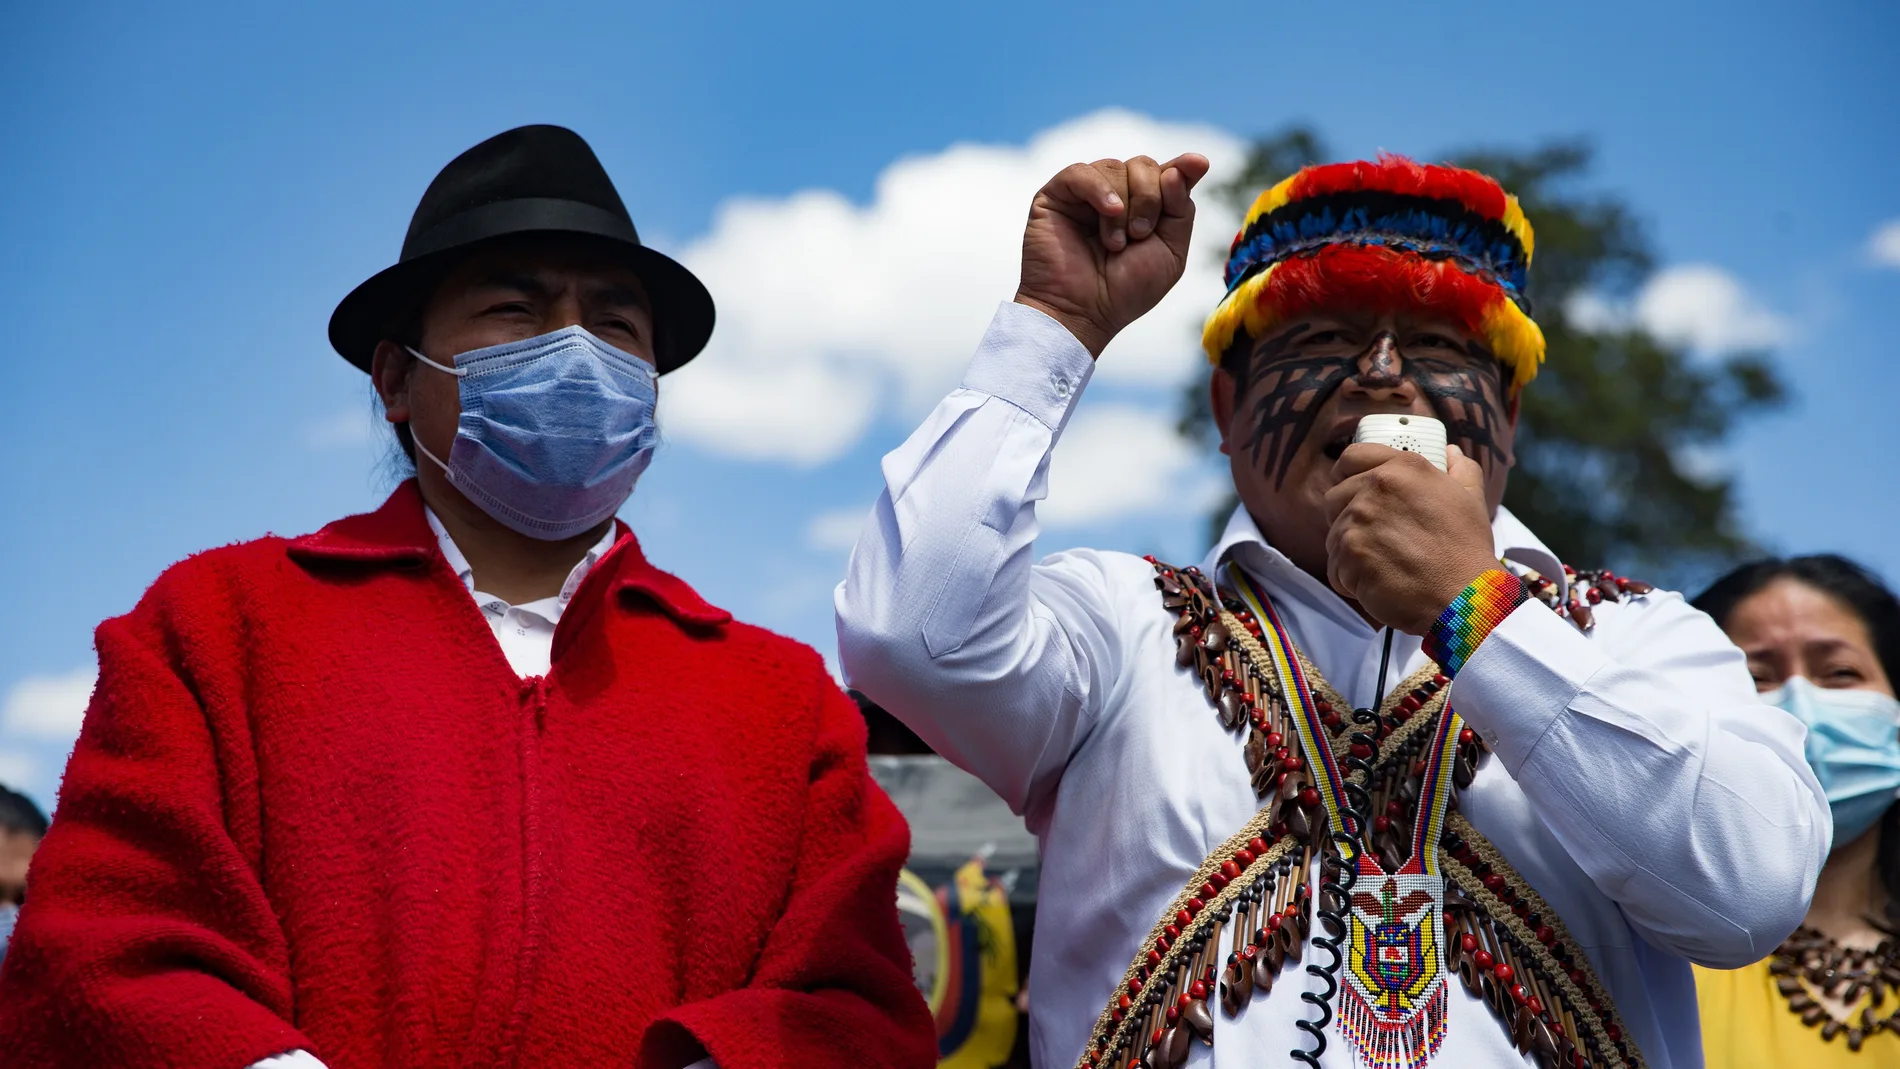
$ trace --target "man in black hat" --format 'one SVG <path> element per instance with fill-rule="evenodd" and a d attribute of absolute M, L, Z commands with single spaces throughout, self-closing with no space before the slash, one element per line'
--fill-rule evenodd
<path fill-rule="evenodd" d="M 361 284 L 336 310 L 329 329 L 336 350 L 370 375 L 416 472 L 378 509 L 293 540 L 273 537 L 203 553 L 167 570 L 131 613 L 100 626 L 98 683 L 0 980 L 0 1050 L 8 1067 L 485 1066 L 926 1066 L 935 1060 L 934 1030 L 911 977 L 893 898 L 908 839 L 901 817 L 866 775 L 862 721 L 810 649 L 733 619 L 645 560 L 631 532 L 614 518 L 653 451 L 657 377 L 698 354 L 714 323 L 711 297 L 684 267 L 645 247 L 589 146 L 569 130 L 539 125 L 503 133 L 453 160 L 423 195 L 397 265 Z"/>

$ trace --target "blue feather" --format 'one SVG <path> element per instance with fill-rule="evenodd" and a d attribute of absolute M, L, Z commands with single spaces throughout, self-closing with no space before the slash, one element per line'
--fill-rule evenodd
<path fill-rule="evenodd" d="M 1224 275 L 1230 291 L 1248 276 L 1286 259 L 1337 243 L 1386 247 L 1450 261 L 1468 273 L 1493 278 L 1512 300 L 1523 307 L 1529 264 L 1520 243 L 1496 221 L 1479 217 L 1451 202 L 1386 194 L 1347 193 L 1319 197 L 1286 205 L 1252 223 L 1250 235 L 1233 249 Z"/>

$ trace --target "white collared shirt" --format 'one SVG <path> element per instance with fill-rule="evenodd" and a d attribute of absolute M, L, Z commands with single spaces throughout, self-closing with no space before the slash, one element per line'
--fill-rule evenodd
<path fill-rule="evenodd" d="M 1242 756 L 1243 735 L 1223 730 L 1191 671 L 1175 667 L 1172 630 L 1146 562 L 1130 554 L 1080 549 L 1034 561 L 1035 503 L 1045 495 L 1049 458 L 1094 366 L 1086 350 L 1054 320 L 1020 305 L 1002 305 L 963 380 L 904 444 L 883 459 L 886 489 L 863 530 L 835 599 L 841 665 L 850 682 L 912 727 L 929 745 L 995 789 L 1038 835 L 1043 863 L 1029 985 L 1031 1054 L 1042 1069 L 1074 1065 L 1095 1020 L 1146 934 L 1210 851 L 1244 825 L 1258 808 Z M 1690 960 L 1731 968 L 1763 958 L 1801 921 L 1832 830 L 1825 800 L 1802 755 L 1804 729 L 1792 717 L 1758 702 L 1741 655 L 1710 620 L 1670 592 L 1595 605 L 1596 628 L 1587 636 L 1533 599 L 1493 630 L 1453 683 L 1452 703 L 1496 751 L 1460 798 L 1461 810 L 1559 914 L 1612 994 L 1624 1023 L 1652 1069 L 1690 1069 L 1702 1063 Z M 1355 706 L 1372 703 L 1383 637 L 1336 594 L 1267 544 L 1242 508 L 1201 567 L 1231 559 L 1263 584 L 1297 644 Z M 1287 1052 L 1312 1045 L 1293 1025 L 1313 1012 L 1297 993 L 1325 986 L 1289 965 L 1267 999 L 1220 1023 L 1215 1047 L 1194 1046 L 1193 1066 L 1291 1065 Z M 1446 1069 L 1524 1065 L 1501 1026 L 1451 977 L 1448 1035 L 1431 1064 Z M 1498 553 L 1561 577 L 1551 551 L 1502 508 L 1493 524 Z M 1417 637 L 1396 636 L 1393 681 L 1426 664 Z M 1355 1061 L 1334 1027 L 1322 1063 L 1345 1068 Z"/>
<path fill-rule="evenodd" d="M 516 606 L 475 588 L 472 568 L 434 512 L 425 505 L 424 514 L 444 556 L 483 613 L 512 669 L 522 678 L 549 674 L 554 631 L 565 609 L 592 568 L 616 543 L 619 530 L 611 522 L 603 535 L 572 568 L 558 594 Z"/>

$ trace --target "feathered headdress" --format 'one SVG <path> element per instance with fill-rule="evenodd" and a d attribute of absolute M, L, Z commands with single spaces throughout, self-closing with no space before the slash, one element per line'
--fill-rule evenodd
<path fill-rule="evenodd" d="M 1512 391 L 1534 379 L 1545 352 L 1545 337 L 1530 316 L 1525 284 L 1534 244 L 1533 232 L 1517 201 L 1488 176 L 1450 166 L 1426 165 L 1388 154 L 1379 160 L 1306 167 L 1257 198 L 1233 243 L 1225 275 L 1227 294 L 1205 323 L 1202 346 L 1216 364 L 1240 334 L 1258 340 L 1277 323 L 1308 312 L 1347 308 L 1370 310 L 1421 309 L 1443 314 L 1481 338 L 1512 373 Z"/>

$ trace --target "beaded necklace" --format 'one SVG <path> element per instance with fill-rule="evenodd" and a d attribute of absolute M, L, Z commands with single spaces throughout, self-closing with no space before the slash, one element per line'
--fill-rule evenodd
<path fill-rule="evenodd" d="M 1317 1016 L 1296 1022 L 1312 1045 L 1289 1056 L 1317 1069 L 1350 945 L 1351 886 L 1345 857 L 1371 857 L 1389 874 L 1412 862 L 1427 771 L 1449 765 L 1453 788 L 1468 786 L 1487 750 L 1472 731 L 1443 723 L 1447 678 L 1431 664 L 1398 685 L 1381 710 L 1338 711 L 1350 707 L 1289 641 L 1279 653 L 1305 681 L 1314 740 L 1347 769 L 1355 815 L 1377 814 L 1366 827 L 1335 828 L 1289 708 L 1285 667 L 1265 645 L 1262 618 L 1238 597 L 1220 592 L 1196 568 L 1177 569 L 1151 559 L 1164 606 L 1176 617 L 1177 665 L 1193 669 L 1224 727 L 1247 732 L 1243 755 L 1261 807 L 1247 825 L 1212 852 L 1143 942 L 1092 1030 L 1077 1069 L 1173 1069 L 1184 1064 L 1194 1041 L 1212 1044 L 1217 1022 L 1207 1003 L 1217 990 L 1225 1016 L 1238 1015 L 1257 994 L 1267 995 L 1287 961 L 1299 962 L 1309 942 L 1329 960 L 1303 966 L 1327 984 L 1323 996 L 1302 992 Z M 1456 811 L 1453 790 L 1436 840 L 1443 906 L 1432 933 L 1444 967 L 1490 1008 L 1517 1047 L 1545 1069 L 1643 1069 L 1644 1061 L 1626 1036 L 1608 994 L 1554 911 Z M 1525 577 L 1533 594 L 1585 629 L 1589 604 L 1635 590 L 1605 573 L 1572 579 L 1572 598 L 1558 598 L 1552 582 L 1539 590 L 1534 573 Z M 1308 920 L 1313 860 L 1320 860 L 1320 931 Z M 1401 1064 L 1431 1042 L 1375 1045 Z M 1435 742 L 1444 759 L 1425 759 Z"/>
<path fill-rule="evenodd" d="M 1849 1050 L 1858 1052 L 1867 1038 L 1885 1029 L 1900 1034 L 1900 1004 L 1883 1017 L 1875 1017 L 1875 1009 L 1889 992 L 1900 990 L 1900 943 L 1891 935 L 1871 949 L 1845 947 L 1818 930 L 1804 925 L 1787 938 L 1769 958 L 1769 972 L 1776 977 L 1776 987 L 1790 1008 L 1808 1027 L 1820 1026 L 1820 1037 L 1825 1043 L 1844 1036 Z M 1815 991 L 1852 1007 L 1864 994 L 1870 999 L 1854 1025 L 1835 1017 L 1814 995 Z"/>
<path fill-rule="evenodd" d="M 1373 773 L 1369 743 L 1362 744 L 1341 763 L 1332 752 L 1292 642 L 1266 594 L 1230 564 L 1227 585 L 1242 598 L 1251 619 L 1263 622 L 1256 635 L 1281 683 L 1279 691 L 1325 809 L 1340 862 L 1338 874 L 1324 885 L 1322 902 L 1336 908 L 1321 915 L 1327 929 L 1344 928 L 1342 948 L 1336 937 L 1329 948 L 1346 958 L 1339 1030 L 1369 1069 L 1419 1069 L 1438 1051 L 1446 1032 L 1447 1006 L 1442 930 L 1445 882 L 1438 865 L 1440 841 L 1450 796 L 1453 755 L 1463 723 L 1446 705 L 1416 765 L 1420 784 L 1411 841 L 1403 859 L 1395 852 L 1384 860 L 1363 847 L 1372 799 L 1363 787 Z"/>

